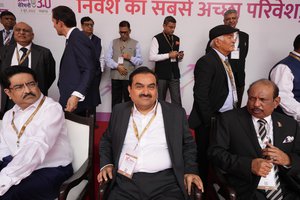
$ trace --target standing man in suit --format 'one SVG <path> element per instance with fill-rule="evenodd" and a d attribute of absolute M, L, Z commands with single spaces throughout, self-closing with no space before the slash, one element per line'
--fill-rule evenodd
<path fill-rule="evenodd" d="M 194 71 L 194 76 L 195 82 L 193 90 L 194 101 L 191 113 L 189 119 L 190 128 L 195 130 L 196 141 L 198 150 L 198 160 L 201 178 L 206 182 L 208 171 L 208 167 L 207 150 L 209 142 L 211 117 L 215 116 L 221 112 L 233 109 L 237 101 L 236 87 L 233 74 L 230 66 L 228 63 L 228 56 L 234 49 L 234 42 L 235 44 L 234 33 L 239 30 L 227 25 L 220 25 L 211 29 L 209 33 L 210 43 L 212 50 L 197 61 Z"/>
<path fill-rule="evenodd" d="M 58 86 L 60 94 L 59 102 L 66 111 L 73 112 L 84 117 L 91 114 L 94 108 L 95 102 L 100 99 L 95 94 L 94 87 L 91 86 L 96 76 L 96 67 L 95 47 L 89 38 L 76 27 L 76 19 L 75 14 L 68 6 L 57 6 L 52 11 L 52 20 L 58 35 L 65 36 L 66 38 L 66 45 L 60 64 L 60 69 L 58 82 Z"/>
<path fill-rule="evenodd" d="M 129 77 L 132 72 L 138 66 L 142 65 L 143 61 L 141 53 L 141 47 L 139 42 L 131 38 L 130 37 L 131 30 L 130 27 L 130 23 L 127 21 L 121 21 L 119 24 L 119 30 L 120 38 L 115 39 L 110 43 L 107 54 L 105 59 L 107 67 L 111 68 L 111 73 L 112 107 L 119 103 L 130 101 L 130 99 L 128 91 Z"/>
<path fill-rule="evenodd" d="M 0 51 L 1 62 L 0 69 L 3 70 L 8 67 L 15 65 L 25 66 L 30 68 L 34 70 L 37 75 L 39 82 L 39 87 L 41 91 L 44 95 L 48 95 L 48 91 L 54 81 L 56 77 L 55 70 L 55 61 L 50 50 L 46 48 L 33 43 L 34 35 L 33 28 L 24 22 L 18 22 L 14 27 L 14 37 L 17 44 L 12 44 L 8 46 L 3 47 Z M 4 112 L 12 108 L 14 104 L 4 93 L 2 89 L 1 102 L 1 112 L 5 113 Z"/>
<path fill-rule="evenodd" d="M 282 112 L 292 117 L 300 123 L 300 34 L 296 36 L 293 44 L 294 48 L 294 51 L 290 52 L 288 56 L 279 62 L 270 70 L 270 74 L 269 76 L 272 81 L 279 87 L 279 94 L 281 98 L 280 107 L 278 111 Z"/>
<path fill-rule="evenodd" d="M 100 104 L 101 104 L 100 90 L 99 90 L 101 79 L 102 71 L 103 73 L 105 65 L 103 49 L 101 43 L 101 39 L 95 35 L 94 34 L 94 22 L 91 18 L 86 16 L 86 17 L 81 18 L 81 27 L 84 34 L 88 36 L 94 45 L 95 49 L 96 63 L 96 72 L 94 81 L 91 85 L 91 87 L 95 88 L 93 90 L 95 93 L 95 101 L 93 113 L 94 117 L 96 117 L 96 107 Z"/>
<path fill-rule="evenodd" d="M 240 30 L 234 33 L 235 43 L 235 49 L 229 54 L 228 59 L 233 71 L 234 71 L 235 80 L 237 91 L 238 98 L 237 107 L 240 108 L 241 106 L 244 91 L 245 81 L 245 66 L 246 58 L 248 53 L 249 41 L 249 36 L 248 34 Z M 237 11 L 235 10 L 229 9 L 231 10 L 227 10 L 224 14 L 224 19 L 223 21 L 225 25 L 229 25 L 235 29 L 238 22 L 239 17 Z"/>
<path fill-rule="evenodd" d="M 12 12 L 8 11 L 2 11 L 0 15 L 0 21 L 4 28 L 0 33 L 0 48 L 4 46 L 7 46 L 11 44 L 15 44 L 15 42 L 13 34 L 13 28 L 16 23 L 16 18 L 15 16 Z"/>
<path fill-rule="evenodd" d="M 163 32 L 158 34 L 153 37 L 150 49 L 149 60 L 155 62 L 155 72 L 158 77 L 158 99 L 165 101 L 168 88 L 170 93 L 171 98 L 171 102 L 181 106 L 182 105 L 180 91 L 180 72 L 178 62 L 182 60 L 184 56 L 183 51 L 179 51 L 180 41 L 179 37 L 177 37 L 174 33 L 176 26 L 176 20 L 173 16 L 168 16 L 164 19 L 163 26 Z"/>
<path fill-rule="evenodd" d="M 157 79 L 155 73 L 146 67 L 139 67 L 129 77 L 129 84 L 128 88 L 132 101 L 116 105 L 113 110 L 108 128 L 100 142 L 100 165 L 101 169 L 98 175 L 98 181 L 101 182 L 112 178 L 109 200 L 120 199 L 136 200 L 145 199 L 176 199 L 180 200 L 188 198 L 186 188 L 190 194 L 191 184 L 195 183 L 198 188 L 203 190 L 202 182 L 200 178 L 197 174 L 196 151 L 196 146 L 189 130 L 186 118 L 186 114 L 183 108 L 161 101 L 157 101 Z"/>
<path fill-rule="evenodd" d="M 272 82 L 263 78 L 251 84 L 248 90 L 248 98 L 247 107 L 226 112 L 221 114 L 217 122 L 216 130 L 213 136 L 209 151 L 209 155 L 212 160 L 213 164 L 225 171 L 228 182 L 237 191 L 237 199 L 245 200 L 252 199 L 260 200 L 279 199 L 289 200 L 300 199 L 300 134 L 297 122 L 293 119 L 279 113 L 273 112 L 280 102 L 279 91 L 277 86 Z M 278 184 L 274 187 L 272 183 Z M 298 184 L 294 181 L 298 179 Z"/>

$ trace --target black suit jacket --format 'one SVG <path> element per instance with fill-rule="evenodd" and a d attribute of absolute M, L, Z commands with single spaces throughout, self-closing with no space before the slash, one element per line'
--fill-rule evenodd
<path fill-rule="evenodd" d="M 54 81 L 56 77 L 55 70 L 56 66 L 55 65 L 55 61 L 51 52 L 49 49 L 32 43 L 31 50 L 31 67 L 35 72 L 37 76 L 38 82 L 39 87 L 42 93 L 47 96 L 48 95 L 48 91 Z M 0 69 L 3 70 L 11 65 L 12 58 L 16 47 L 16 43 L 15 45 L 10 45 L 2 48 L 0 52 L 0 56 L 1 60 Z M 4 108 L 8 98 L 7 97 L 3 90 L 2 89 L 1 112 L 5 112 Z"/>
<path fill-rule="evenodd" d="M 259 182 L 260 177 L 251 173 L 251 165 L 252 159 L 258 158 L 262 158 L 262 150 L 258 142 L 257 135 L 252 120 L 252 118 L 245 107 L 243 108 L 230 111 L 221 114 L 218 121 L 216 134 L 214 133 L 209 150 L 209 156 L 212 160 L 213 164 L 221 168 L 227 172 L 227 179 L 237 192 L 239 199 L 251 199 L 253 196 Z M 300 134 L 298 125 L 296 121 L 279 113 L 273 112 L 272 116 L 273 126 L 273 136 L 274 134 L 273 144 L 290 156 L 292 162 L 292 166 L 289 170 L 279 165 L 279 174 L 281 185 L 285 185 L 290 176 L 299 176 L 300 170 Z M 294 140 L 289 143 L 283 143 L 283 142 L 287 136 L 293 136 Z M 293 185 L 289 185 L 288 189 L 292 189 Z"/>
<path fill-rule="evenodd" d="M 227 76 L 222 62 L 215 50 L 211 50 L 209 53 L 199 59 L 196 64 L 194 71 L 194 77 L 195 81 L 193 91 L 194 101 L 191 113 L 189 119 L 189 124 L 192 129 L 196 128 L 200 126 L 210 127 L 210 123 L 211 117 L 217 114 L 219 110 L 223 105 L 227 97 L 229 91 L 228 86 Z"/>
<path fill-rule="evenodd" d="M 231 59 L 231 54 L 228 55 L 228 59 L 234 73 L 235 81 L 237 87 L 243 87 L 245 84 L 245 66 L 246 58 L 248 53 L 249 43 L 249 35 L 246 33 L 242 31 L 238 31 L 239 37 L 239 43 L 238 47 L 240 52 L 239 59 Z M 206 48 L 206 53 L 207 53 L 211 50 L 210 43 L 209 41 Z"/>
<path fill-rule="evenodd" d="M 189 130 L 184 109 L 175 105 L 161 101 L 161 105 L 164 122 L 166 138 L 169 151 L 174 172 L 180 187 L 185 195 L 186 197 L 186 192 L 184 186 L 184 174 L 190 173 L 193 174 L 198 174 L 198 170 L 196 160 L 196 156 L 197 152 L 195 143 Z M 114 108 L 110 120 L 108 128 L 100 141 L 100 168 L 108 164 L 114 164 L 114 178 L 115 178 L 120 156 L 129 122 L 131 110 L 133 106 L 133 102 L 125 102 L 127 103 L 117 104 Z M 111 187 L 112 187 L 115 179 L 113 179 Z"/>
<path fill-rule="evenodd" d="M 0 47 L 1 49 L 4 45 L 3 44 L 4 41 L 3 40 L 3 31 L 5 30 L 1 30 L 0 33 Z M 9 43 L 9 45 L 15 45 L 15 43 L 16 43 L 14 39 L 14 35 L 13 34 Z"/>
<path fill-rule="evenodd" d="M 61 59 L 58 86 L 60 95 L 59 102 L 64 109 L 66 107 L 68 99 L 75 90 L 85 96 L 84 101 L 78 102 L 78 106 L 75 112 L 82 112 L 95 106 L 97 99 L 94 94 L 93 89 L 91 86 L 92 82 L 94 81 L 96 69 L 95 60 L 95 49 L 93 44 L 89 38 L 83 33 L 76 28 L 71 32 L 62 57 Z"/>

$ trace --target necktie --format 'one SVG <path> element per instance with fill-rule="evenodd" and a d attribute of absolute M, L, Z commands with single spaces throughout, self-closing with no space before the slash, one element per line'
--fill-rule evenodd
<path fill-rule="evenodd" d="M 28 55 L 26 56 L 27 50 L 28 52 L 28 49 L 24 47 L 23 46 L 20 50 L 24 53 L 23 54 L 20 60 L 21 62 L 23 59 L 23 62 L 18 65 L 22 66 L 28 67 L 29 62 Z M 25 59 L 25 55 L 26 57 Z"/>
<path fill-rule="evenodd" d="M 267 190 L 266 193 L 266 198 L 269 200 L 282 200 L 283 198 L 283 194 L 280 185 L 279 177 L 278 173 L 278 169 L 277 165 L 274 165 L 275 179 L 276 186 L 274 190 Z M 258 132 L 263 142 L 267 135 L 266 123 L 267 123 L 265 119 L 260 119 L 257 121 L 259 124 L 259 128 Z M 271 143 L 271 139 L 269 137 L 269 143 Z"/>
<path fill-rule="evenodd" d="M 266 121 L 265 119 L 260 119 L 257 121 L 259 124 L 259 128 L 258 132 L 262 142 L 263 141 L 264 141 L 265 138 L 267 134 L 266 126 L 265 126 L 267 122 Z"/>
<path fill-rule="evenodd" d="M 9 38 L 10 32 L 11 31 L 5 31 L 6 35 L 5 33 L 4 45 L 7 46 L 9 45 L 10 41 L 10 36 Z"/>
<path fill-rule="evenodd" d="M 236 89 L 235 81 L 232 69 L 230 64 L 227 58 L 224 61 L 224 67 L 229 77 L 232 88 L 233 94 L 233 106 L 236 107 L 238 100 Z"/>

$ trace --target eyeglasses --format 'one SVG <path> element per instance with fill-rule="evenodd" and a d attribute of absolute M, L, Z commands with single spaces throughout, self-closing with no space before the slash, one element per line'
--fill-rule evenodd
<path fill-rule="evenodd" d="M 32 31 L 30 29 L 26 29 L 16 28 L 13 30 L 18 33 L 19 33 L 23 32 L 27 34 L 27 33 L 31 33 Z"/>
<path fill-rule="evenodd" d="M 94 26 L 94 24 L 92 23 L 83 23 L 84 26 L 89 26 L 93 28 Z"/>
<path fill-rule="evenodd" d="M 130 32 L 128 31 L 119 31 L 120 34 L 128 34 Z"/>
<path fill-rule="evenodd" d="M 24 91 L 25 87 L 27 87 L 29 89 L 33 89 L 37 87 L 37 82 L 33 81 L 30 82 L 22 84 L 14 85 L 15 86 L 8 88 L 17 92 Z"/>

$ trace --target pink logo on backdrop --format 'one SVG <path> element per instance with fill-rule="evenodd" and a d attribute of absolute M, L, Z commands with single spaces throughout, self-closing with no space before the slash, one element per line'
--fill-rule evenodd
<path fill-rule="evenodd" d="M 18 7 L 21 8 L 48 8 L 46 9 L 51 8 L 52 3 L 51 1 L 53 0 L 19 0 L 17 1 L 18 3 Z"/>

